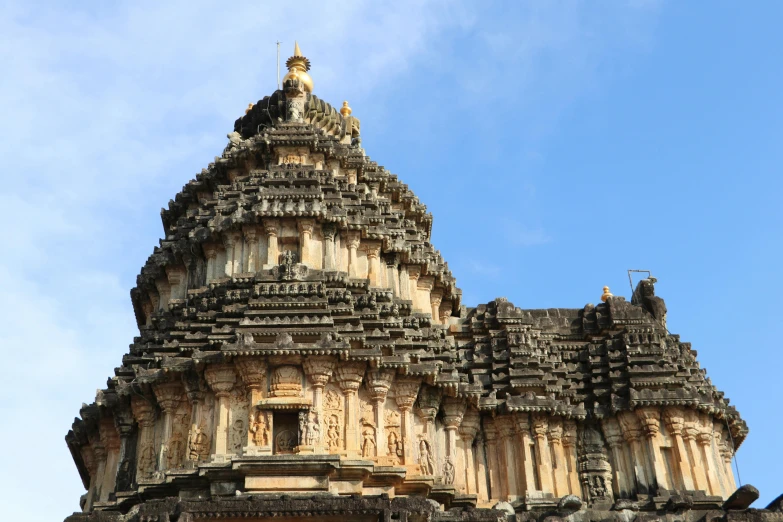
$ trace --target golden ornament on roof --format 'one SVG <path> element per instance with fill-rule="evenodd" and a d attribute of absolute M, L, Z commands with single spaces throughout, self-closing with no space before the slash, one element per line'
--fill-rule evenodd
<path fill-rule="evenodd" d="M 340 112 L 343 117 L 347 117 L 351 115 L 352 114 L 352 110 L 347 101 L 344 101 L 341 110 L 340 108 Z"/>
<path fill-rule="evenodd" d="M 288 67 L 288 72 L 283 79 L 283 85 L 288 80 L 294 79 L 300 81 L 304 87 L 305 92 L 310 93 L 312 92 L 313 84 L 313 80 L 307 72 L 310 68 L 310 63 L 308 59 L 302 55 L 297 42 L 295 43 L 294 55 L 289 58 L 286 62 L 286 67 Z"/>
<path fill-rule="evenodd" d="M 609 297 L 613 297 L 613 294 L 610 293 L 610 290 L 608 286 L 604 286 L 603 289 L 603 293 L 601 297 L 601 302 L 606 302 Z"/>

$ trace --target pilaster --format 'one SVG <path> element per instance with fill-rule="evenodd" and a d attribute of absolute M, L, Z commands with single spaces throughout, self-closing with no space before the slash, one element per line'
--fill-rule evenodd
<path fill-rule="evenodd" d="M 215 442 L 215 451 L 214 460 L 218 462 L 226 461 L 228 459 L 229 413 L 229 395 L 236 381 L 236 374 L 233 366 L 228 364 L 216 364 L 208 367 L 203 373 L 208 384 L 215 394 L 218 400 L 216 415 Z"/>

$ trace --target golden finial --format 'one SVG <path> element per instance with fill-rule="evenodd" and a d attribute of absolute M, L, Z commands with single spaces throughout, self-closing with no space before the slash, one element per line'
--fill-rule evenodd
<path fill-rule="evenodd" d="M 347 101 L 344 101 L 341 110 L 340 108 L 340 112 L 343 117 L 347 117 L 351 115 L 352 114 L 352 110 L 349 106 Z"/>
<path fill-rule="evenodd" d="M 289 58 L 286 62 L 286 67 L 288 67 L 288 72 L 283 79 L 283 86 L 288 79 L 295 79 L 300 81 L 304 87 L 304 90 L 309 93 L 312 92 L 313 84 L 312 78 L 310 76 L 307 72 L 310 68 L 310 63 L 308 59 L 302 55 L 297 41 L 295 44 L 294 55 Z"/>
<path fill-rule="evenodd" d="M 613 297 L 613 294 L 610 293 L 610 290 L 608 286 L 604 286 L 603 289 L 603 293 L 601 297 L 601 302 L 606 302 L 609 297 Z"/>
<path fill-rule="evenodd" d="M 254 105 L 253 103 L 249 103 L 245 111 L 245 114 L 247 114 L 253 109 Z"/>

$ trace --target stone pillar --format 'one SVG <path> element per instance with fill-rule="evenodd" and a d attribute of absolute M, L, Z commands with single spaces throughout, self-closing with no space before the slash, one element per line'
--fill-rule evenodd
<path fill-rule="evenodd" d="M 325 270 L 336 270 L 335 255 L 335 243 L 336 227 L 331 223 L 325 223 L 322 227 L 322 232 L 324 240 L 324 258 L 323 265 Z"/>
<path fill-rule="evenodd" d="M 172 433 L 172 417 L 179 404 L 182 399 L 182 391 L 180 383 L 174 382 L 158 384 L 153 385 L 153 390 L 163 413 L 162 420 L 163 425 L 162 434 L 162 442 L 158 456 L 158 470 L 163 470 L 167 468 L 167 464 L 170 438 Z"/>
<path fill-rule="evenodd" d="M 505 479 L 505 475 L 500 457 L 499 442 L 498 432 L 494 422 L 485 416 L 484 423 L 484 433 L 486 440 L 486 445 L 490 485 L 489 498 L 495 500 L 501 500 L 506 498 L 508 494 Z"/>
<path fill-rule="evenodd" d="M 626 461 L 623 448 L 624 441 L 621 429 L 616 419 L 612 417 L 608 417 L 602 421 L 602 426 L 605 439 L 610 449 L 613 474 L 613 487 L 616 498 L 630 498 L 633 492 L 633 485 L 628 479 Z"/>
<path fill-rule="evenodd" d="M 552 474 L 551 454 L 547 437 L 548 425 L 548 419 L 546 415 L 533 414 L 532 419 L 533 430 L 536 441 L 536 445 L 537 467 L 543 493 L 544 492 L 554 493 Z"/>
<path fill-rule="evenodd" d="M 457 461 L 457 467 L 458 477 L 465 477 L 457 482 L 458 486 L 464 483 L 464 492 L 470 494 L 479 494 L 477 483 L 475 459 L 473 445 L 480 426 L 480 419 L 478 411 L 470 407 L 465 413 L 459 428 L 459 432 L 462 448 L 462 452 Z"/>
<path fill-rule="evenodd" d="M 349 251 L 349 264 L 348 271 L 349 277 L 354 278 L 360 277 L 358 270 L 358 260 L 357 253 L 360 243 L 360 232 L 356 231 L 349 231 L 346 238 Z"/>
<path fill-rule="evenodd" d="M 300 259 L 301 263 L 309 267 L 313 267 L 313 263 L 311 259 L 311 251 L 310 253 L 312 234 L 314 227 L 314 221 L 310 219 L 301 219 L 297 222 L 300 238 Z"/>
<path fill-rule="evenodd" d="M 683 431 L 685 426 L 684 417 L 684 413 L 682 409 L 669 407 L 664 410 L 664 417 L 666 425 L 674 443 L 675 454 L 677 470 L 672 470 L 673 473 L 679 473 L 685 490 L 694 490 L 695 487 L 687 452 L 686 446 L 683 440 Z"/>
<path fill-rule="evenodd" d="M 160 311 L 169 311 L 169 302 L 171 294 L 171 287 L 167 279 L 162 277 L 160 277 L 155 280 L 155 286 L 159 297 L 157 309 Z"/>
<path fill-rule="evenodd" d="M 166 276 L 169 286 L 169 299 L 183 300 L 186 298 L 187 284 L 187 272 L 184 266 L 172 266 L 170 265 L 165 267 Z"/>
<path fill-rule="evenodd" d="M 92 491 L 91 498 L 91 503 L 100 502 L 103 497 L 103 481 L 105 476 L 107 453 L 106 448 L 100 439 L 98 434 L 89 437 L 95 460 L 95 478 L 93 482 L 91 479 L 91 487 Z"/>
<path fill-rule="evenodd" d="M 100 501 L 105 502 L 109 500 L 109 494 L 115 490 L 115 482 L 119 460 L 120 446 L 120 437 L 111 418 L 105 418 L 100 421 L 99 428 L 100 440 L 106 451 L 106 462 L 103 477 L 100 477 Z"/>
<path fill-rule="evenodd" d="M 375 433 L 376 437 L 376 456 L 383 456 L 386 452 L 387 444 L 385 432 L 385 401 L 395 375 L 395 370 L 384 369 L 382 370 L 374 370 L 367 373 L 367 388 L 369 392 L 370 398 L 373 404 L 376 427 Z"/>
<path fill-rule="evenodd" d="M 336 371 L 336 377 L 345 397 L 345 431 L 346 451 L 349 457 L 355 457 L 360 454 L 359 433 L 360 435 L 359 425 L 358 398 L 357 393 L 362 382 L 366 366 L 364 362 L 353 361 L 339 364 Z"/>
<path fill-rule="evenodd" d="M 398 268 L 398 279 L 399 295 L 400 299 L 407 300 L 411 300 L 409 276 L 408 275 L 407 268 L 401 264 L 400 264 Z"/>
<path fill-rule="evenodd" d="M 397 405 L 401 412 L 401 434 L 403 449 L 403 461 L 406 466 L 411 466 L 415 464 L 415 452 L 413 446 L 414 441 L 413 426 L 413 420 L 411 416 L 411 411 L 418 395 L 421 382 L 417 379 L 411 378 L 401 378 L 397 380 L 395 388 L 395 400 Z"/>
<path fill-rule="evenodd" d="M 577 434 L 577 427 L 574 421 L 566 420 L 563 424 L 563 439 L 562 437 L 563 448 L 566 458 L 570 493 L 585 498 L 582 493 L 577 464 L 576 442 Z"/>
<path fill-rule="evenodd" d="M 439 288 L 431 291 L 429 299 L 432 318 L 432 324 L 440 324 L 440 305 L 442 300 L 443 294 L 443 290 Z"/>
<path fill-rule="evenodd" d="M 244 233 L 245 241 L 248 246 L 244 261 L 243 259 L 244 272 L 255 273 L 258 269 L 258 262 L 257 258 L 258 254 L 258 241 L 256 227 L 244 227 L 243 231 Z"/>
<path fill-rule="evenodd" d="M 154 431 L 155 410 L 150 401 L 143 397 L 134 394 L 131 401 L 132 412 L 140 428 L 139 433 L 137 456 L 137 480 L 150 478 L 156 470 L 156 461 L 154 443 Z"/>
<path fill-rule="evenodd" d="M 519 484 L 519 495 L 524 496 L 534 494 L 539 488 L 536 482 L 537 470 L 536 463 L 531 450 L 533 443 L 530 427 L 530 418 L 528 413 L 514 413 L 515 433 L 519 455 L 516 465 L 520 479 Z"/>
<path fill-rule="evenodd" d="M 515 425 L 510 415 L 504 415 L 496 418 L 495 423 L 498 429 L 501 441 L 501 448 L 500 453 L 504 462 L 505 480 L 507 485 L 506 500 L 511 501 L 519 497 L 522 490 L 519 485 L 517 468 L 518 460 L 515 449 L 514 437 L 515 435 Z"/>
<path fill-rule="evenodd" d="M 696 440 L 699 446 L 701 459 L 704 465 L 706 475 L 710 494 L 725 497 L 725 494 L 722 489 L 718 470 L 716 469 L 715 462 L 713 458 L 712 443 L 713 442 L 712 425 L 709 421 L 706 428 L 703 424 L 696 437 Z"/>
<path fill-rule="evenodd" d="M 434 282 L 434 276 L 419 276 L 416 287 L 417 289 L 417 296 L 415 302 L 417 303 L 415 307 L 419 312 L 431 314 L 432 308 L 430 300 L 430 294 L 433 288 Z"/>
<path fill-rule="evenodd" d="M 452 314 L 451 301 L 441 302 L 439 310 L 439 320 L 440 324 L 448 326 L 451 315 Z"/>
<path fill-rule="evenodd" d="M 426 385 L 420 389 L 419 404 L 419 416 L 424 426 L 424 434 L 427 438 L 431 446 L 434 442 L 435 430 L 434 422 L 440 408 L 440 405 L 442 393 L 441 389 Z"/>
<path fill-rule="evenodd" d="M 713 431 L 715 435 L 718 446 L 719 455 L 722 461 L 721 471 L 724 478 L 724 482 L 727 497 L 737 489 L 734 479 L 732 466 L 731 462 L 734 454 L 730 439 L 729 428 L 722 422 L 715 422 Z"/>
<path fill-rule="evenodd" d="M 135 474 L 135 461 L 136 453 L 134 444 L 136 441 L 133 436 L 135 431 L 133 415 L 126 405 L 116 409 L 114 419 L 115 425 L 120 437 L 120 445 L 117 469 L 114 482 L 116 491 L 129 491 L 134 480 Z"/>
<path fill-rule="evenodd" d="M 648 469 L 653 470 L 656 479 L 649 482 L 654 494 L 656 484 L 667 489 L 675 489 L 675 484 L 671 484 L 673 477 L 669 477 L 666 472 L 666 466 L 664 462 L 664 458 L 661 452 L 660 427 L 661 411 L 656 407 L 637 408 L 636 413 L 641 423 L 647 443 L 647 452 L 649 465 Z M 689 489 L 693 490 L 692 485 Z"/>
<path fill-rule="evenodd" d="M 418 291 L 418 286 L 417 282 L 421 273 L 421 267 L 417 265 L 407 265 L 406 269 L 408 277 L 408 296 L 412 303 L 413 311 L 423 312 L 424 310 L 419 306 Z"/>
<path fill-rule="evenodd" d="M 554 459 L 552 463 L 555 497 L 562 497 L 570 493 L 570 488 L 567 476 L 567 464 L 564 449 L 562 444 L 563 430 L 563 424 L 561 419 L 557 418 L 552 418 L 549 422 L 547 435 L 551 446 Z"/>
<path fill-rule="evenodd" d="M 640 440 L 642 436 L 642 428 L 636 415 L 632 412 L 623 411 L 618 414 L 618 418 L 622 429 L 624 438 L 630 447 L 633 473 L 637 487 L 637 494 L 642 495 L 650 495 L 655 493 L 654 489 L 648 479 L 645 470 L 647 460 L 644 455 L 642 445 Z"/>
<path fill-rule="evenodd" d="M 486 458 L 487 452 L 485 437 L 480 429 L 476 436 L 476 443 L 475 447 L 476 457 L 476 471 L 475 475 L 476 483 L 476 490 L 479 501 L 489 501 L 490 495 L 488 486 L 490 474 Z"/>
<path fill-rule="evenodd" d="M 304 359 L 303 369 L 313 387 L 313 409 L 316 413 L 320 422 L 324 420 L 323 413 L 323 392 L 324 388 L 329 381 L 333 373 L 336 366 L 336 361 L 334 357 L 328 356 L 309 356 Z"/>
<path fill-rule="evenodd" d="M 216 364 L 208 367 L 204 372 L 205 378 L 210 387 L 214 392 L 218 400 L 216 415 L 215 442 L 215 451 L 214 460 L 217 462 L 223 462 L 229 459 L 228 452 L 229 420 L 229 395 L 236 381 L 236 374 L 232 365 L 226 364 Z"/>
<path fill-rule="evenodd" d="M 379 258 L 381 246 L 377 243 L 368 243 L 365 248 L 368 265 L 368 279 L 369 277 L 371 287 L 380 287 L 380 260 Z"/>
<path fill-rule="evenodd" d="M 242 380 L 250 391 L 250 402 L 251 408 L 255 407 L 259 401 L 266 396 L 267 388 L 267 375 L 268 369 L 266 361 L 259 357 L 237 357 L 235 361 L 236 368 Z"/>
<path fill-rule="evenodd" d="M 93 446 L 90 444 L 82 446 L 80 452 L 84 463 L 90 477 L 83 509 L 85 513 L 92 511 L 93 502 L 94 502 L 98 479 L 97 474 L 96 458 Z"/>
<path fill-rule="evenodd" d="M 688 457 L 691 475 L 693 479 L 695 489 L 707 492 L 709 491 L 709 487 L 705 473 L 706 469 L 702 461 L 700 452 L 696 441 L 699 431 L 696 414 L 692 409 L 685 411 L 685 425 L 682 433 L 683 441 Z"/>
<path fill-rule="evenodd" d="M 217 246 L 213 244 L 203 244 L 202 247 L 207 261 L 206 270 L 206 285 L 216 279 L 216 266 Z"/>
<path fill-rule="evenodd" d="M 279 220 L 275 219 L 265 219 L 263 223 L 264 229 L 267 236 L 267 266 L 271 267 L 279 264 L 278 236 L 279 224 Z"/>
<path fill-rule="evenodd" d="M 463 399 L 454 397 L 446 397 L 442 404 L 444 413 L 443 420 L 445 426 L 446 436 L 446 459 L 455 467 L 454 472 L 454 485 L 459 491 L 464 491 L 465 487 L 465 478 L 464 463 L 462 470 L 458 465 L 457 432 L 461 423 L 465 413 L 466 405 Z M 444 473 L 445 478 L 449 481 L 452 479 Z"/>
<path fill-rule="evenodd" d="M 226 254 L 226 262 L 224 271 L 226 276 L 231 277 L 237 272 L 237 268 L 238 262 L 237 257 L 237 250 L 241 251 L 241 244 L 238 243 L 241 241 L 241 235 L 236 232 L 226 232 L 223 238 Z"/>

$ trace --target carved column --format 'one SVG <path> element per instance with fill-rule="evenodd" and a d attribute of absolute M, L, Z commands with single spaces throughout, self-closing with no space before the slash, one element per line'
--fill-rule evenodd
<path fill-rule="evenodd" d="M 336 270 L 335 261 L 335 243 L 336 227 L 330 223 L 325 223 L 322 227 L 322 232 L 324 240 L 324 263 L 323 265 L 325 270 Z"/>
<path fill-rule="evenodd" d="M 354 278 L 360 277 L 358 270 L 358 262 L 357 253 L 360 243 L 360 232 L 356 231 L 349 231 L 346 238 L 349 251 L 349 265 L 348 269 L 349 277 Z"/>
<path fill-rule="evenodd" d="M 153 405 L 145 398 L 138 396 L 133 396 L 131 402 L 132 412 L 140 428 L 137 456 L 137 479 L 148 478 L 155 472 L 156 466 L 156 461 L 154 445 L 154 427 L 155 411 Z"/>
<path fill-rule="evenodd" d="M 116 491 L 129 491 L 134 480 L 135 476 L 135 459 L 136 455 L 135 446 L 136 439 L 134 437 L 135 431 L 133 415 L 126 404 L 116 410 L 114 419 L 115 425 L 120 437 L 120 445 L 117 469 L 114 482 Z"/>
<path fill-rule="evenodd" d="M 223 239 L 226 255 L 225 276 L 232 277 L 237 272 L 238 262 L 238 249 L 241 254 L 241 235 L 236 232 L 229 232 L 224 235 Z"/>
<path fill-rule="evenodd" d="M 266 396 L 267 386 L 267 372 L 268 368 L 265 360 L 259 357 L 240 357 L 235 359 L 236 368 L 242 380 L 250 391 L 250 402 L 251 408 L 255 407 L 259 401 Z"/>
<path fill-rule="evenodd" d="M 206 259 L 207 263 L 206 268 L 206 283 L 208 284 L 213 281 L 216 277 L 216 269 L 215 265 L 217 253 L 217 246 L 213 244 L 203 244 L 202 246 Z"/>
<path fill-rule="evenodd" d="M 97 474 L 96 457 L 92 445 L 88 444 L 81 447 L 80 451 L 82 459 L 90 477 L 85 502 L 83 509 L 83 512 L 91 512 L 93 503 L 94 502 L 98 479 Z"/>
<path fill-rule="evenodd" d="M 408 275 L 407 268 L 401 264 L 400 264 L 398 268 L 398 279 L 399 295 L 400 299 L 407 300 L 411 300 L 409 276 Z"/>
<path fill-rule="evenodd" d="M 539 479 L 540 477 L 542 491 L 554 493 L 552 474 L 551 454 L 547 437 L 548 425 L 548 419 L 546 415 L 539 415 L 535 414 L 532 416 L 533 430 L 536 441 L 536 451 Z"/>
<path fill-rule="evenodd" d="M 567 477 L 565 452 L 562 445 L 563 431 L 563 424 L 561 419 L 557 418 L 552 418 L 549 422 L 547 435 L 550 443 L 554 460 L 552 464 L 555 497 L 561 497 L 567 495 L 570 489 Z"/>
<path fill-rule="evenodd" d="M 443 293 L 442 289 L 438 288 L 431 291 L 429 299 L 431 308 L 432 322 L 435 324 L 440 324 L 440 305 L 442 301 Z"/>
<path fill-rule="evenodd" d="M 394 370 L 385 369 L 383 370 L 374 370 L 367 373 L 367 386 L 371 400 L 373 404 L 376 427 L 376 456 L 382 456 L 387 446 L 385 431 L 385 417 L 384 419 L 386 397 L 395 374 Z"/>
<path fill-rule="evenodd" d="M 634 488 L 632 483 L 628 479 L 627 464 L 625 454 L 623 447 L 624 441 L 621 429 L 616 419 L 609 417 L 602 421 L 603 432 L 611 453 L 613 476 L 613 485 L 616 498 L 630 498 Z"/>
<path fill-rule="evenodd" d="M 439 316 L 440 324 L 445 325 L 449 325 L 449 319 L 452 313 L 451 305 L 451 301 L 441 302 L 439 310 Z"/>
<path fill-rule="evenodd" d="M 100 502 L 103 497 L 103 481 L 105 478 L 107 451 L 105 446 L 101 440 L 99 434 L 96 433 L 89 436 L 90 444 L 91 445 L 95 460 L 94 470 L 95 468 L 95 480 L 91 482 L 92 492 L 91 499 L 91 503 Z"/>
<path fill-rule="evenodd" d="M 311 258 L 311 240 L 314 227 L 314 221 L 309 219 L 301 219 L 297 221 L 300 237 L 300 257 L 301 263 L 309 267 L 313 266 Z"/>
<path fill-rule="evenodd" d="M 736 486 L 733 475 L 733 471 L 731 461 L 733 457 L 733 451 L 729 437 L 728 428 L 723 421 L 714 421 L 713 428 L 713 432 L 718 450 L 718 453 L 720 458 L 718 463 L 724 480 L 724 485 L 726 489 L 725 495 L 728 496 L 736 490 Z"/>
<path fill-rule="evenodd" d="M 633 412 L 622 411 L 618 416 L 625 440 L 630 445 L 632 460 L 632 468 L 637 487 L 637 493 L 643 495 L 648 495 L 654 493 L 645 471 L 646 465 L 646 460 L 641 443 L 642 429 L 639 420 Z"/>
<path fill-rule="evenodd" d="M 405 465 L 410 466 L 415 464 L 415 452 L 413 448 L 414 437 L 413 432 L 413 421 L 411 417 L 411 411 L 418 395 L 420 384 L 420 380 L 411 378 L 401 378 L 397 380 L 395 388 L 396 393 L 395 398 L 396 403 L 401 412 L 401 435 L 403 447 L 403 461 Z"/>
<path fill-rule="evenodd" d="M 682 432 L 683 440 L 688 457 L 688 461 L 690 466 L 690 472 L 694 483 L 695 489 L 707 492 L 709 489 L 705 472 L 706 468 L 702 462 L 700 452 L 696 441 L 699 431 L 696 413 L 692 410 L 685 410 L 685 425 Z"/>
<path fill-rule="evenodd" d="M 100 501 L 104 502 L 109 500 L 109 494 L 115 490 L 115 482 L 119 460 L 120 446 L 120 437 L 111 418 L 101 419 L 99 427 L 100 440 L 106 451 L 106 462 L 103 476 L 101 479 Z"/>
<path fill-rule="evenodd" d="M 517 498 L 523 490 L 519 485 L 517 467 L 518 459 L 516 453 L 516 448 L 514 443 L 515 425 L 510 415 L 504 415 L 496 418 L 495 421 L 501 440 L 501 448 L 500 452 L 503 458 L 503 467 L 506 473 L 505 477 L 507 486 L 506 499 L 510 501 Z"/>
<path fill-rule="evenodd" d="M 258 253 L 258 239 L 256 233 L 257 232 L 255 227 L 245 227 L 243 230 L 246 244 L 248 245 L 247 250 L 244 261 L 243 259 L 244 272 L 255 273 L 258 269 L 257 265 L 258 265 L 257 257 Z"/>
<path fill-rule="evenodd" d="M 169 286 L 169 299 L 184 300 L 186 297 L 186 286 L 187 272 L 184 266 L 166 266 L 165 269 L 166 276 Z"/>
<path fill-rule="evenodd" d="M 325 419 L 323 413 L 323 392 L 324 388 L 329 381 L 333 373 L 336 366 L 336 361 L 334 357 L 328 356 L 309 356 L 304 359 L 303 369 L 313 387 L 313 409 L 316 413 L 318 421 L 321 425 L 323 431 Z M 320 440 L 317 444 L 316 452 L 320 452 L 323 448 Z"/>
<path fill-rule="evenodd" d="M 489 498 L 496 500 L 504 499 L 508 496 L 507 487 L 505 480 L 505 475 L 499 453 L 499 441 L 498 432 L 494 422 L 485 416 L 484 423 L 484 433 L 486 440 L 487 457 L 489 470 L 490 485 Z"/>
<path fill-rule="evenodd" d="M 430 297 L 434 282 L 434 276 L 419 276 L 416 287 L 417 289 L 417 296 L 415 302 L 419 304 L 415 305 L 419 312 L 426 313 L 431 313 L 432 307 L 431 308 Z"/>
<path fill-rule="evenodd" d="M 577 434 L 577 427 L 575 422 L 567 420 L 563 424 L 563 436 L 562 440 L 564 453 L 565 453 L 568 473 L 569 486 L 571 494 L 583 497 L 580 483 L 577 462 L 576 444 Z"/>
<path fill-rule="evenodd" d="M 409 298 L 412 302 L 413 311 L 423 312 L 424 310 L 419 306 L 418 291 L 418 286 L 417 282 L 421 273 L 421 267 L 417 265 L 407 265 L 406 269 L 408 277 L 408 294 Z"/>
<path fill-rule="evenodd" d="M 475 447 L 476 455 L 476 471 L 475 475 L 478 499 L 480 501 L 487 501 L 491 498 L 488 486 L 489 482 L 490 472 L 487 461 L 487 450 L 485 437 L 480 429 L 476 436 L 476 443 Z"/>
<path fill-rule="evenodd" d="M 360 452 L 359 437 L 359 426 L 357 393 L 362 382 L 366 366 L 365 362 L 348 362 L 342 363 L 337 366 L 336 374 L 337 380 L 342 390 L 346 400 L 345 405 L 345 429 L 346 451 L 349 456 L 358 456 Z"/>
<path fill-rule="evenodd" d="M 465 478 L 464 461 L 461 469 L 458 462 L 457 435 L 457 431 L 461 423 L 465 413 L 466 405 L 463 399 L 454 397 L 446 397 L 442 405 L 444 413 L 443 421 L 445 426 L 447 447 L 446 448 L 446 458 L 451 464 L 455 466 L 454 481 L 455 487 L 459 490 L 464 491 L 465 487 Z M 451 479 L 444 473 L 447 480 Z"/>
<path fill-rule="evenodd" d="M 462 446 L 461 453 L 458 457 L 457 468 L 459 478 L 464 476 L 464 480 L 460 479 L 456 484 L 464 484 L 464 492 L 470 494 L 478 494 L 475 459 L 473 448 L 474 441 L 479 430 L 480 417 L 478 411 L 470 407 L 465 413 L 459 428 L 460 441 Z"/>
<path fill-rule="evenodd" d="M 274 266 L 278 265 L 279 256 L 278 243 L 278 237 L 279 221 L 276 219 L 265 219 L 263 223 L 264 230 L 267 236 L 267 266 Z"/>
<path fill-rule="evenodd" d="M 520 495 L 524 496 L 538 491 L 540 486 L 536 482 L 537 472 L 538 474 L 536 460 L 531 449 L 533 445 L 533 440 L 531 434 L 530 418 L 528 413 L 514 413 L 515 429 L 515 433 L 517 440 L 517 446 L 520 454 L 517 463 L 517 467 L 520 480 Z"/>
<path fill-rule="evenodd" d="M 701 459 L 704 465 L 706 475 L 709 486 L 709 493 L 713 495 L 724 496 L 724 492 L 722 491 L 720 477 L 713 458 L 712 443 L 713 443 L 712 424 L 708 417 L 705 422 L 704 416 L 699 416 L 702 421 L 700 430 L 696 438 L 700 451 Z"/>
<path fill-rule="evenodd" d="M 684 412 L 679 408 L 670 408 L 664 409 L 664 417 L 667 428 L 674 442 L 676 457 L 677 470 L 672 470 L 674 473 L 679 472 L 684 489 L 689 490 L 694 490 L 694 483 L 686 447 L 683 440 L 683 431 L 685 426 L 684 417 Z"/>
<path fill-rule="evenodd" d="M 368 243 L 365 249 L 367 257 L 368 267 L 368 279 L 369 277 L 371 287 L 376 287 L 380 286 L 380 262 L 379 258 L 381 245 L 377 243 Z"/>
<path fill-rule="evenodd" d="M 171 292 L 171 286 L 166 278 L 160 277 L 155 280 L 155 286 L 159 297 L 157 310 L 162 311 L 169 311 L 169 303 Z"/>
<path fill-rule="evenodd" d="M 654 493 L 656 483 L 660 486 L 669 489 L 674 489 L 675 485 L 670 483 L 673 477 L 669 477 L 666 472 L 666 468 L 661 451 L 660 430 L 660 423 L 661 413 L 659 409 L 655 407 L 641 408 L 636 410 L 647 440 L 647 450 L 649 466 L 648 469 L 653 470 L 656 478 L 649 482 Z"/>
<path fill-rule="evenodd" d="M 236 381 L 236 374 L 232 365 L 226 364 L 210 365 L 204 372 L 205 379 L 210 387 L 214 392 L 218 400 L 216 416 L 217 418 L 215 433 L 215 453 L 214 460 L 219 462 L 228 460 L 229 412 L 229 395 Z"/>
<path fill-rule="evenodd" d="M 182 392 L 180 383 L 172 382 L 153 385 L 153 390 L 163 413 L 162 420 L 163 425 L 162 430 L 162 442 L 158 456 L 158 469 L 163 470 L 167 468 L 167 463 L 169 447 L 169 443 L 172 432 L 172 417 L 179 404 L 182 399 Z"/>
<path fill-rule="evenodd" d="M 419 408 L 418 413 L 424 425 L 424 434 L 427 438 L 431 446 L 434 441 L 435 431 L 434 422 L 440 407 L 442 393 L 440 389 L 425 384 L 420 391 L 419 400 L 418 404 Z"/>

